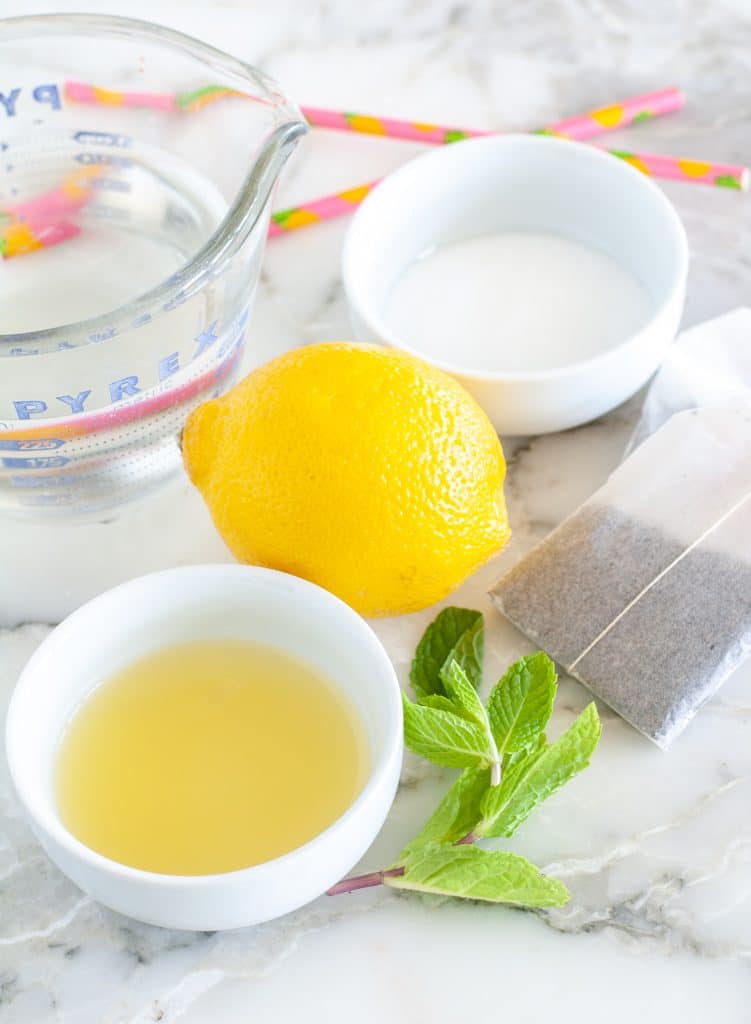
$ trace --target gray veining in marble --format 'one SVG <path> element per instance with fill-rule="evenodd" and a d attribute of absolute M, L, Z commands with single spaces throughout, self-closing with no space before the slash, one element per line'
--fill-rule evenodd
<path fill-rule="evenodd" d="M 0 1022 L 10 1024 L 237 1024 L 249 1021 L 403 1022 L 585 1020 L 742 1024 L 750 1018 L 751 984 L 751 670 L 739 671 L 665 756 L 603 707 L 604 737 L 592 768 L 534 814 L 509 844 L 566 881 L 574 896 L 566 909 L 535 914 L 416 898 L 380 891 L 326 899 L 261 928 L 213 935 L 163 932 L 117 916 L 86 899 L 48 863 L 19 817 L 3 766 L 0 778 Z M 95 8 L 166 22 L 261 65 L 301 101 L 481 127 L 527 128 L 635 93 L 676 82 L 690 97 L 685 112 L 613 136 L 611 144 L 704 158 L 751 160 L 751 9 L 746 2 L 603 0 L 386 0 L 370 4 L 294 0 L 199 3 L 195 0 L 101 0 Z M 22 525 L 0 536 L 0 622 L 53 621 L 76 603 L 126 575 L 173 563 L 227 558 L 196 495 L 182 481 L 147 510 L 132 510 L 117 523 L 52 536 Z M 484 608 L 488 625 L 488 682 L 528 648 L 525 639 L 492 610 L 484 594 L 493 579 L 599 486 L 619 459 L 637 410 L 634 401 L 603 420 L 568 433 L 509 444 L 509 499 L 514 538 L 506 552 L 454 595 L 454 602 Z M 299 233 L 270 244 L 250 330 L 249 365 L 291 346 L 349 334 L 337 267 L 346 225 L 341 221 Z M 720 313 L 751 299 L 751 209 L 747 196 L 672 183 L 665 187 L 688 229 L 692 256 L 686 325 Z M 421 149 L 418 145 L 316 132 L 287 174 L 278 202 L 283 206 L 381 175 Z M 409 837 L 440 795 L 450 775 L 407 757 L 397 803 L 362 868 L 379 867 Z M 48 627 L 22 625 L 0 632 L 0 707 L 3 711 L 18 672 Z M 403 679 L 417 639 L 431 612 L 376 624 Z M 564 680 L 552 728 L 560 732 L 589 698 L 580 685 Z M 0 0 L 0 15 L 79 8 L 78 0 Z"/>

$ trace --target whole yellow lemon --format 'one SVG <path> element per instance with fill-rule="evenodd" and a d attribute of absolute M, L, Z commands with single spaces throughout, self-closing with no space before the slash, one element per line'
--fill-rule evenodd
<path fill-rule="evenodd" d="M 201 405 L 189 418 L 183 434 L 183 455 L 188 474 L 201 493 L 226 544 L 240 561 L 274 568 L 305 577 L 335 593 L 364 615 L 385 615 L 415 611 L 442 599 L 506 543 L 509 533 L 503 490 L 505 463 L 500 442 L 486 415 L 462 386 L 442 372 L 405 353 L 379 346 L 340 342 L 316 344 L 289 352 L 252 372 L 224 396 Z"/>

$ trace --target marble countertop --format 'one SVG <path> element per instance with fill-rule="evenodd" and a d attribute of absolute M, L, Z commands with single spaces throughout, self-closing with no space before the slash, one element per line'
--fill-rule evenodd
<path fill-rule="evenodd" d="M 603 707 L 604 735 L 592 768 L 539 809 L 509 844 L 567 883 L 573 898 L 566 908 L 542 914 L 430 900 L 377 890 L 319 901 L 267 926 L 223 934 L 176 933 L 144 926 L 103 909 L 79 892 L 46 860 L 17 811 L 4 767 L 0 768 L 0 1016 L 1 1024 L 207 1024 L 255 1021 L 402 1022 L 585 1020 L 741 1024 L 751 1014 L 751 665 L 732 678 L 665 755 Z M 159 20 L 260 64 L 303 102 L 481 127 L 526 128 L 669 83 L 680 84 L 690 97 L 686 111 L 614 137 L 613 144 L 698 157 L 748 161 L 751 126 L 751 16 L 743 0 L 710 5 L 688 0 L 528 0 L 524 3 L 477 0 L 385 0 L 367 5 L 305 1 L 98 0 L 96 10 Z M 0 530 L 0 704 L 4 710 L 19 670 L 54 622 L 83 599 L 123 578 L 168 564 L 228 559 L 196 494 L 181 480 L 156 497 L 104 523 L 55 529 L 18 522 Z M 509 504 L 515 538 L 503 555 L 464 586 L 451 601 L 486 611 L 489 680 L 529 648 L 524 638 L 493 611 L 485 595 L 490 583 L 601 483 L 620 458 L 638 405 L 633 402 L 602 420 L 565 434 L 509 443 Z M 295 345 L 349 334 L 337 266 L 346 225 L 340 221 L 297 233 L 270 244 L 250 330 L 249 365 Z M 751 209 L 747 196 L 677 183 L 666 187 L 687 226 L 692 252 L 686 325 L 748 303 L 751 295 Z M 421 149 L 413 144 L 315 131 L 288 171 L 279 197 L 282 205 L 380 176 Z M 400 848 L 446 787 L 449 774 L 408 757 L 392 814 L 361 868 L 377 868 Z M 403 679 L 419 633 L 434 612 L 374 623 Z M 560 732 L 589 699 L 581 685 L 563 680 L 552 732 Z M 0 0 L 0 15 L 80 8 L 80 0 Z"/>

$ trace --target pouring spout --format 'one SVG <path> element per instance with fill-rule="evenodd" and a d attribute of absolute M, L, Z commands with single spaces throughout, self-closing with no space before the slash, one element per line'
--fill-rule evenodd
<path fill-rule="evenodd" d="M 268 135 L 237 197 L 235 207 L 238 213 L 244 209 L 244 215 L 238 216 L 238 232 L 243 240 L 252 231 L 269 201 L 273 187 L 282 169 L 301 138 L 309 129 L 307 122 L 301 118 L 287 121 L 275 127 Z"/>

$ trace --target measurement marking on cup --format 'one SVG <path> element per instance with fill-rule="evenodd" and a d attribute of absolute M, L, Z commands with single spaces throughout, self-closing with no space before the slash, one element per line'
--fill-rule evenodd
<path fill-rule="evenodd" d="M 38 439 L 0 440 L 0 451 L 36 451 L 53 450 L 62 447 L 66 442 L 62 439 L 56 439 L 49 438 L 45 439 Z"/>
<path fill-rule="evenodd" d="M 131 137 L 119 134 L 93 131 L 78 131 L 73 136 L 74 141 L 84 144 L 88 144 L 108 146 L 116 148 L 129 148 L 133 141 Z"/>
<path fill-rule="evenodd" d="M 33 489 L 55 487 L 62 487 L 67 485 L 68 480 L 66 476 L 61 474 L 52 476 L 48 475 L 41 476 L 23 475 L 12 475 L 8 478 L 11 485 L 16 488 L 29 489 Z"/>
<path fill-rule="evenodd" d="M 57 468 L 67 465 L 70 460 L 63 456 L 54 456 L 46 458 L 41 457 L 33 458 L 15 458 L 7 457 L 0 459 L 0 463 L 7 468 L 12 469 L 34 469 Z"/>
<path fill-rule="evenodd" d="M 110 153 L 103 153 L 87 151 L 83 151 L 73 156 L 73 159 L 79 163 L 86 165 L 102 165 L 115 166 L 126 169 L 133 166 L 133 161 L 129 158 L 120 156 Z"/>
<path fill-rule="evenodd" d="M 107 191 L 113 191 L 123 193 L 127 193 L 131 192 L 131 185 L 127 182 L 112 178 L 102 178 L 91 182 L 90 187 L 92 190 Z"/>

